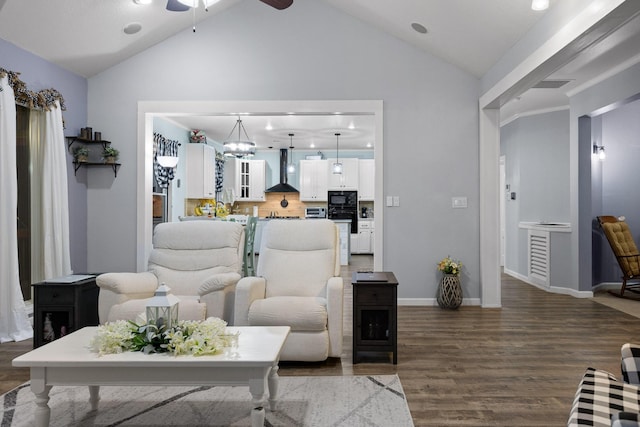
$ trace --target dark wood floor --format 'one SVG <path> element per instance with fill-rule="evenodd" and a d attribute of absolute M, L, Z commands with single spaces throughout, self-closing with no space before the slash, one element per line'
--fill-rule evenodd
<path fill-rule="evenodd" d="M 398 366 L 387 363 L 351 363 L 351 300 L 350 271 L 370 264 L 370 257 L 354 257 L 353 265 L 344 269 L 345 285 L 345 346 L 342 358 L 315 364 L 285 363 L 278 372 L 282 375 L 350 375 L 399 374 L 416 426 L 565 426 L 578 382 L 588 365 L 607 370 L 619 376 L 620 347 L 623 343 L 640 339 L 640 319 L 628 315 L 587 299 L 547 293 L 507 276 L 503 276 L 502 309 L 484 309 L 474 306 L 463 306 L 453 312 L 435 307 L 399 307 L 398 318 Z M 31 342 L 0 344 L 0 394 L 28 380 L 28 370 L 11 368 L 11 359 L 31 349 Z"/>

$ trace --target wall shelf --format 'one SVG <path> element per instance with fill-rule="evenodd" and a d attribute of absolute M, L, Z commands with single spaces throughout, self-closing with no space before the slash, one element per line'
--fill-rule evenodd
<path fill-rule="evenodd" d="M 66 140 L 67 138 L 68 149 L 71 153 L 71 147 L 75 142 L 79 142 L 83 144 L 101 144 L 104 150 L 109 144 L 110 146 L 111 142 L 106 140 L 93 140 L 82 138 L 78 136 L 65 136 Z"/>
<path fill-rule="evenodd" d="M 83 166 L 89 167 L 98 166 L 109 166 L 113 168 L 114 173 L 114 177 L 117 177 L 117 171 L 121 165 L 121 163 L 115 163 L 93 162 L 78 162 L 74 160 L 73 162 L 74 166 L 74 175 L 76 175 L 78 169 L 79 169 Z"/>
<path fill-rule="evenodd" d="M 102 149 L 105 150 L 111 143 L 111 141 L 105 140 L 99 140 L 89 139 L 83 138 L 79 136 L 64 136 L 67 140 L 68 147 L 68 151 L 72 153 L 71 146 L 76 142 L 80 143 L 84 145 L 90 145 L 97 144 L 101 145 Z M 87 161 L 79 162 L 75 158 L 73 162 L 74 166 L 74 175 L 76 175 L 78 170 L 83 166 L 87 167 L 102 166 L 108 166 L 112 167 L 114 173 L 114 177 L 117 177 L 117 172 L 122 163 L 115 163 L 97 162 Z"/>

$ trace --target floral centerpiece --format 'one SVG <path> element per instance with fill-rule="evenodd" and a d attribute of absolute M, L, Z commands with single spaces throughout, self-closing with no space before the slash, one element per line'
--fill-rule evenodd
<path fill-rule="evenodd" d="M 448 274 L 459 275 L 462 267 L 462 263 L 458 260 L 455 260 L 448 256 L 441 260 L 438 264 L 438 270 L 444 272 L 442 273 Z"/>
<path fill-rule="evenodd" d="M 101 355 L 119 353 L 127 351 L 141 351 L 146 354 L 153 353 L 171 353 L 176 356 L 181 355 L 192 355 L 196 356 L 217 354 L 227 347 L 231 346 L 237 338 L 237 334 L 229 333 L 226 329 L 226 322 L 218 318 L 210 318 L 203 321 L 179 321 L 177 325 L 169 329 L 163 324 L 139 325 L 131 321 L 122 320 L 108 323 L 99 327 L 96 334 L 91 342 L 92 349 Z"/>

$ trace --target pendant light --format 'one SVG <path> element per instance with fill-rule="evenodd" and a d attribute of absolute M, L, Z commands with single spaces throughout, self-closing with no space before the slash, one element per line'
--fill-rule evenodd
<path fill-rule="evenodd" d="M 233 157 L 242 158 L 254 156 L 256 148 L 254 142 L 250 140 L 239 116 L 237 121 L 229 135 L 223 144 L 224 148 L 224 155 L 228 157 Z M 234 140 L 232 136 L 237 127 L 238 133 L 238 137 Z M 244 132 L 245 139 L 242 139 L 241 132 Z"/>
<path fill-rule="evenodd" d="M 336 162 L 334 163 L 332 168 L 333 174 L 342 174 L 343 169 L 342 164 L 339 160 L 339 139 L 340 133 L 335 133 L 336 139 Z"/>
<path fill-rule="evenodd" d="M 292 153 L 293 151 L 292 138 L 294 135 L 293 133 L 289 133 L 290 138 L 289 157 L 289 163 L 287 167 L 287 172 L 291 174 L 296 172 L 295 166 L 293 162 L 293 157 Z"/>

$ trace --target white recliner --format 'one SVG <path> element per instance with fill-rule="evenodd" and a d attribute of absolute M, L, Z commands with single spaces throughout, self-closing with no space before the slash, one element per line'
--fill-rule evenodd
<path fill-rule="evenodd" d="M 339 236 L 337 227 L 332 221 L 323 219 L 309 220 L 272 220 L 264 227 L 257 266 L 257 277 L 244 277 L 237 283 L 234 316 L 234 325 L 267 326 L 290 326 L 291 330 L 281 354 L 280 361 L 321 361 L 331 357 L 341 357 L 343 338 L 343 280 L 340 276 Z"/>
<path fill-rule="evenodd" d="M 171 289 L 171 293 L 180 299 L 178 317 L 182 320 L 202 320 L 208 317 L 217 317 L 231 323 L 233 315 L 235 285 L 241 277 L 244 247 L 244 231 L 242 225 L 232 222 L 210 220 L 203 221 L 160 223 L 155 228 L 153 238 L 153 248 L 150 254 L 147 272 L 135 273 L 107 273 L 97 276 L 96 283 L 100 287 L 99 300 L 99 323 L 118 320 L 137 320 L 144 311 L 147 299 L 152 297 L 159 284 L 164 283 Z"/>

